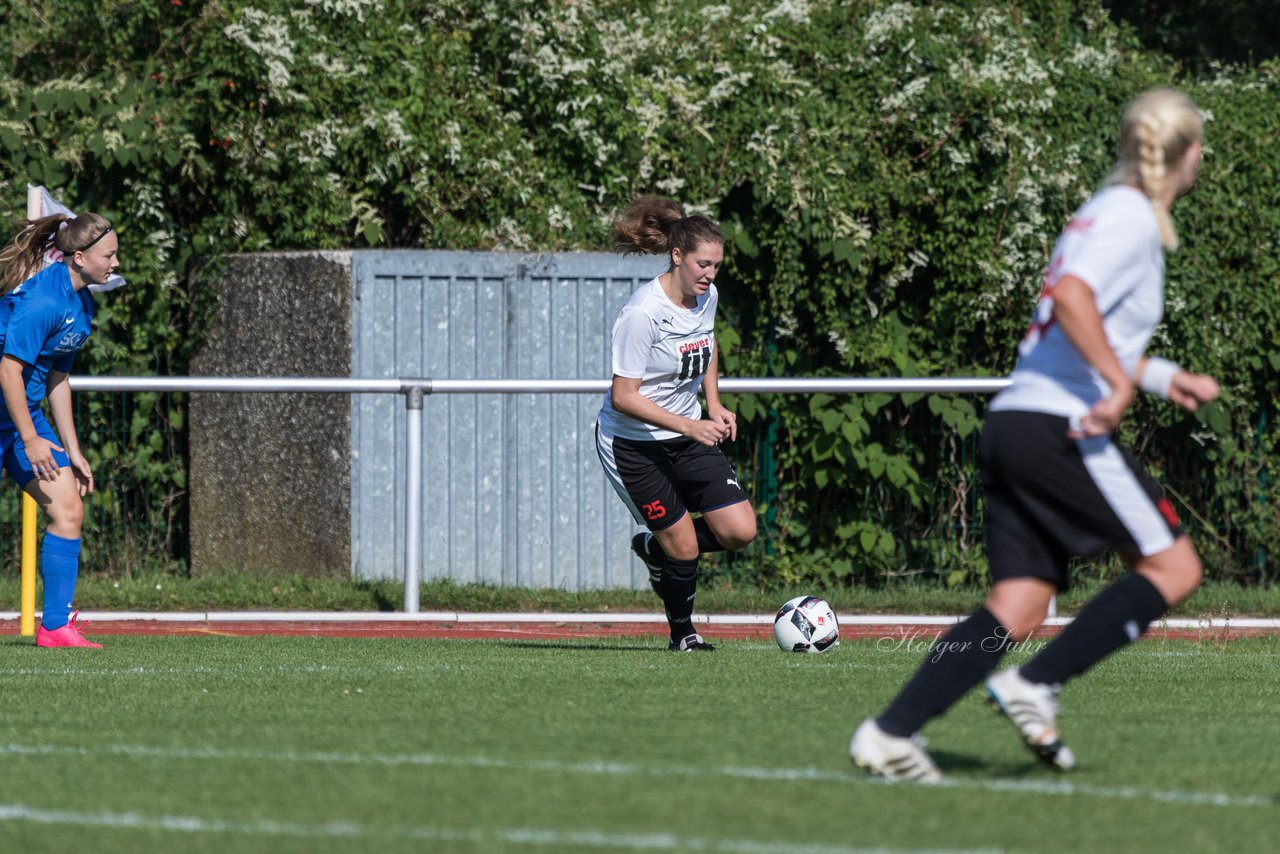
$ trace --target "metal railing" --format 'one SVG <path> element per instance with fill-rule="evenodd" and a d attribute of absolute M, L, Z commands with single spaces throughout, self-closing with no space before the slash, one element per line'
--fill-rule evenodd
<path fill-rule="evenodd" d="M 421 573 L 422 408 L 424 396 L 438 394 L 603 394 L 610 386 L 609 379 L 446 379 L 424 378 L 372 379 L 333 377 L 170 377 L 72 376 L 69 383 L 75 392 L 163 392 L 399 394 L 405 396 L 406 486 L 404 575 L 404 611 L 418 613 Z M 1007 378 L 722 378 L 718 384 L 722 393 L 829 394 L 914 393 L 933 394 L 991 394 L 1009 385 Z"/>

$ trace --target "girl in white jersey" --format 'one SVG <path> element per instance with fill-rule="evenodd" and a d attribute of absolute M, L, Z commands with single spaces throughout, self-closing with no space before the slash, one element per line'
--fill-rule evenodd
<path fill-rule="evenodd" d="M 1169 503 L 1138 461 L 1113 435 L 1137 387 L 1191 410 L 1218 397 L 1218 383 L 1143 352 L 1163 312 L 1163 252 L 1178 246 L 1168 208 L 1193 182 L 1202 153 L 1202 117 L 1189 97 L 1168 88 L 1146 91 L 1127 108 L 1122 120 L 1120 161 L 1107 186 L 1080 208 L 1059 238 L 1010 386 L 992 401 L 980 441 L 979 465 L 986 505 L 986 547 L 994 585 L 983 606 L 936 643 L 918 672 L 880 716 L 864 721 L 854 734 L 849 750 L 856 765 L 889 778 L 937 782 L 941 774 L 915 737 L 921 727 L 994 671 L 1009 647 L 1030 637 L 1045 619 L 1052 596 L 1068 587 L 1067 559 L 1115 549 L 1134 571 L 1093 598 L 1054 640 L 1022 668 L 1007 668 L 986 680 L 990 700 L 1016 727 L 1037 758 L 1062 771 L 1074 767 L 1074 757 L 1059 737 L 1056 722 L 1060 686 L 1124 645 L 1136 641 L 1149 624 L 1190 594 L 1200 582 L 1202 564 Z"/>
<path fill-rule="evenodd" d="M 718 350 L 715 344 L 714 323 L 718 297 L 713 281 L 723 261 L 724 233 L 714 221 L 700 216 L 686 217 L 678 204 L 668 200 L 644 196 L 633 203 L 614 223 L 613 240 L 622 250 L 669 255 L 669 269 L 634 292 L 623 306 L 612 330 L 612 387 L 605 397 L 597 421 L 597 449 L 607 477 L 638 523 L 649 529 L 632 537 L 632 548 L 650 569 L 650 583 L 663 601 L 670 628 L 669 648 L 680 652 L 713 650 L 691 627 L 699 553 L 740 549 L 753 540 L 757 530 L 754 510 L 718 443 L 737 438 L 736 416 L 721 405 L 718 386 Z M 707 418 L 703 418 L 697 395 L 701 388 L 707 402 Z"/>

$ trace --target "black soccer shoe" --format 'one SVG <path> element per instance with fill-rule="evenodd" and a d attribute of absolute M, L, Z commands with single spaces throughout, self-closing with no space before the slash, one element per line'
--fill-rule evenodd
<path fill-rule="evenodd" d="M 700 635 L 695 633 L 687 636 L 678 641 L 674 640 L 669 641 L 669 650 L 679 652 L 710 651 L 714 651 L 714 645 L 705 642 Z"/>

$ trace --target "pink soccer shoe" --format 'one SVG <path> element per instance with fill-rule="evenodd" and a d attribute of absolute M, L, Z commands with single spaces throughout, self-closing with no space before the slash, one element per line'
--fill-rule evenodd
<path fill-rule="evenodd" d="M 36 637 L 36 646 L 45 648 L 64 647 L 77 647 L 101 649 L 102 645 L 88 640 L 81 635 L 80 628 L 76 623 L 79 611 L 73 612 L 68 623 L 60 628 L 51 631 L 47 630 L 42 626 L 38 629 Z"/>

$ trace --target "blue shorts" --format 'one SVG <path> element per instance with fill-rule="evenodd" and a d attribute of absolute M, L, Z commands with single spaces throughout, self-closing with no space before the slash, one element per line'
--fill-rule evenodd
<path fill-rule="evenodd" d="M 20 488 L 24 488 L 35 476 L 26 454 L 24 445 L 15 426 L 6 417 L 0 425 L 0 451 L 2 455 L 3 466 Z M 29 412 L 38 436 L 61 446 L 61 442 L 40 409 Z M 70 461 L 65 453 L 54 449 L 53 454 L 54 460 L 60 468 L 70 466 Z"/>

